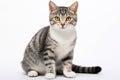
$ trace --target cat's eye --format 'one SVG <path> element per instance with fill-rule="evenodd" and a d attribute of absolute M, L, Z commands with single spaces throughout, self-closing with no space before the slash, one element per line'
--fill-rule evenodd
<path fill-rule="evenodd" d="M 55 19 L 56 21 L 60 21 L 60 18 L 56 16 Z"/>
<path fill-rule="evenodd" d="M 71 19 L 71 17 L 67 17 L 66 20 L 66 21 L 70 21 Z"/>

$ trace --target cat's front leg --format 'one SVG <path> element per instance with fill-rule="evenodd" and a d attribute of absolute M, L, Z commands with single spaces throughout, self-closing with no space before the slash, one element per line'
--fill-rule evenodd
<path fill-rule="evenodd" d="M 50 49 L 46 49 L 46 51 L 42 54 L 44 55 L 43 58 L 46 70 L 45 78 L 50 79 L 54 79 L 56 76 L 56 70 L 55 66 L 56 62 L 55 64 L 55 58 L 54 51 L 53 51 Z"/>
<path fill-rule="evenodd" d="M 62 60 L 64 61 L 63 68 L 63 73 L 66 77 L 71 78 L 72 78 L 76 77 L 76 73 L 72 71 L 72 57 L 68 56 Z"/>

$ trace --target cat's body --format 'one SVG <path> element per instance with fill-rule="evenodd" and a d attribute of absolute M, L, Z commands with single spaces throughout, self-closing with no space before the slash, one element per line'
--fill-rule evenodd
<path fill-rule="evenodd" d="M 68 39 L 65 37 L 66 35 L 63 36 L 63 34 L 60 38 L 56 38 L 58 37 L 58 35 L 54 35 L 53 30 L 51 34 L 50 30 L 51 32 L 50 27 L 50 26 L 42 28 L 37 34 L 36 34 L 28 45 L 26 49 L 23 62 L 22 61 L 23 65 L 23 67 L 25 71 L 29 71 L 31 69 L 32 71 L 32 69 L 37 71 L 41 74 L 45 74 L 46 70 L 45 72 L 45 66 L 43 62 L 44 58 L 43 60 L 43 51 L 47 51 L 45 50 L 49 51 L 49 49 L 52 53 L 52 51 L 55 53 L 50 56 L 55 56 L 56 64 L 57 68 L 56 66 L 56 70 L 60 70 L 60 69 L 62 70 L 62 64 L 61 64 L 63 59 L 67 57 L 71 51 L 73 51 L 75 43 L 76 38 L 75 36 L 71 38 L 69 38 Z M 24 64 L 28 64 L 26 63 L 32 63 L 29 65 L 29 69 L 28 66 L 24 66 Z M 75 33 L 71 35 L 74 35 L 77 33 L 74 31 Z M 67 35 L 68 38 L 70 35 Z M 44 44 L 40 44 L 40 42 L 42 43 Z M 42 48 L 41 50 L 40 52 L 40 48 Z M 28 58 L 29 60 L 26 59 Z M 28 69 L 25 68 L 27 67 Z M 40 71 L 43 70 L 42 72 Z M 40 54 L 40 58 L 39 56 Z M 33 63 L 32 61 L 33 59 Z M 61 68 L 59 68 L 60 66 Z M 40 39 L 42 40 L 39 40 Z"/>
<path fill-rule="evenodd" d="M 78 3 L 76 2 L 69 7 L 57 7 L 54 3 L 50 1 L 49 5 L 50 7 L 50 26 L 45 27 L 41 29 L 35 35 L 30 42 L 26 48 L 24 56 L 22 63 L 22 66 L 24 70 L 27 74 L 28 76 L 32 76 L 45 75 L 45 77 L 50 79 L 55 77 L 57 73 L 59 74 L 63 74 L 67 77 L 75 77 L 75 72 L 92 73 L 96 73 L 100 72 L 101 68 L 99 67 L 83 67 L 72 64 L 73 54 L 77 36 L 76 32 L 75 27 L 77 20 L 77 16 L 76 14 Z"/>

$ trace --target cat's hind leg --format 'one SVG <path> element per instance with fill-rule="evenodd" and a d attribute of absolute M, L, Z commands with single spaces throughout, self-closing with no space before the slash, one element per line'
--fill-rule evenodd
<path fill-rule="evenodd" d="M 43 67 L 41 63 L 40 65 L 42 66 L 36 65 L 34 63 L 34 67 L 32 64 L 32 67 L 29 65 L 24 61 L 22 61 L 22 67 L 25 72 L 27 76 L 32 77 L 36 77 L 40 75 L 45 74 L 45 72 L 44 65 Z"/>
<path fill-rule="evenodd" d="M 28 71 L 27 75 L 30 77 L 37 77 L 38 76 L 38 72 L 34 70 L 30 70 L 32 71 Z"/>

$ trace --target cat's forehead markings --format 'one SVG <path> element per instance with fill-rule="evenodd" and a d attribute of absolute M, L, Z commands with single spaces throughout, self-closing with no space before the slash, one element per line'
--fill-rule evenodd
<path fill-rule="evenodd" d="M 66 7 L 59 7 L 59 13 L 62 15 L 66 15 L 68 8 Z"/>

